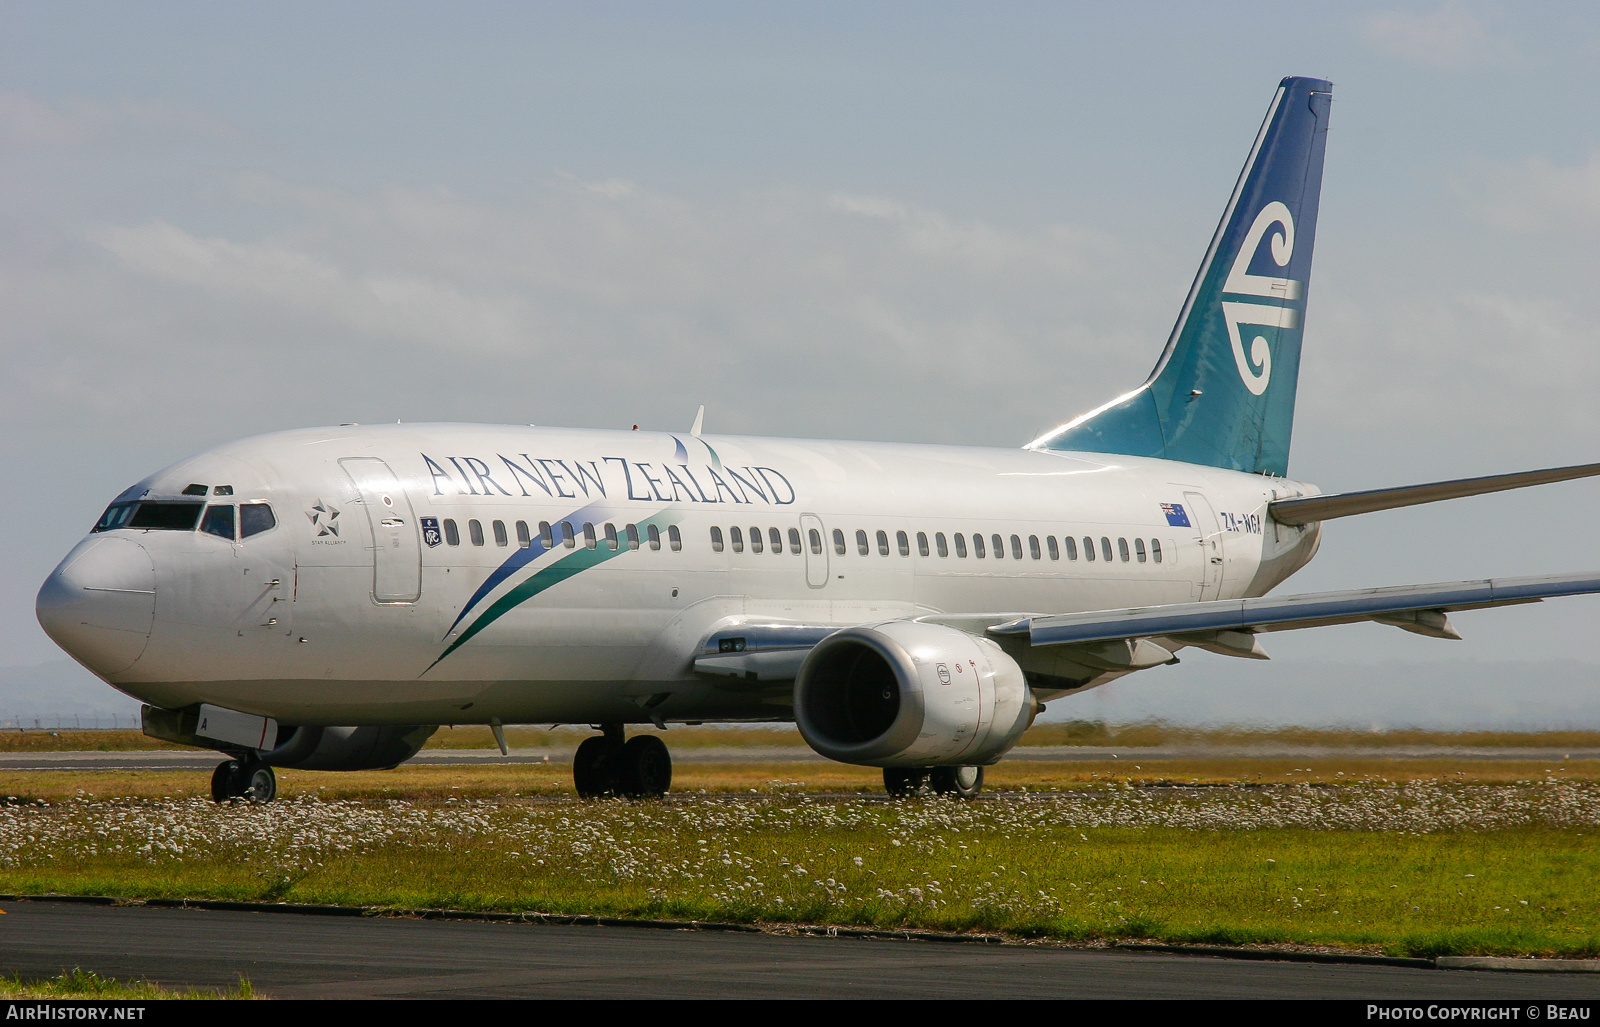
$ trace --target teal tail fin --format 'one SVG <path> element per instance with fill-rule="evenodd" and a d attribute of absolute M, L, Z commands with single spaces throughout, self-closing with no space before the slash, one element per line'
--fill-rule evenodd
<path fill-rule="evenodd" d="M 1287 474 L 1304 315 L 1311 265 L 1332 86 L 1323 80 L 1289 76 L 1281 82 L 1169 340 L 1151 376 L 1142 386 L 1072 421 L 1030 444 L 1028 448 L 1148 456 L 1278 476 Z"/>

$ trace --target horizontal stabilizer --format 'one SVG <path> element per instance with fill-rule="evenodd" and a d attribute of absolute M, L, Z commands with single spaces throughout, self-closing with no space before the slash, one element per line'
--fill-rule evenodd
<path fill-rule="evenodd" d="M 1457 637 L 1442 615 L 1447 612 L 1535 602 L 1552 597 L 1600 593 L 1600 571 L 1576 575 L 1505 578 L 1196 603 L 1025 618 L 989 628 L 991 635 L 1026 636 L 1032 646 L 1067 645 L 1133 638 L 1168 637 L 1209 648 L 1219 632 L 1264 632 L 1368 621 L 1386 623 L 1438 637 Z"/>
<path fill-rule="evenodd" d="M 1589 464 L 1446 481 L 1417 485 L 1274 501 L 1269 504 L 1270 515 L 1281 524 L 1298 525 L 1361 514 L 1599 475 L 1600 463 Z"/>

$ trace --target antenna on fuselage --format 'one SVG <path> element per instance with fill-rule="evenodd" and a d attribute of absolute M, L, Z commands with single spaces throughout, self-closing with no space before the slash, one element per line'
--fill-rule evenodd
<path fill-rule="evenodd" d="M 695 437 L 699 437 L 702 432 L 705 409 L 705 405 L 700 405 L 692 426 L 690 430 L 690 434 Z"/>

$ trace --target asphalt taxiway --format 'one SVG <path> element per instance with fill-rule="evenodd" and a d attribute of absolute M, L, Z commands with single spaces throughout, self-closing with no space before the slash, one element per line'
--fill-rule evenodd
<path fill-rule="evenodd" d="M 232 988 L 246 977 L 258 992 L 275 998 L 1155 998 L 1600 1000 L 1600 974 L 1527 974 L 1265 961 L 1036 946 L 844 939 L 605 926 L 593 927 L 87 905 L 53 902 L 2 902 L 0 912 L 0 973 L 34 979 L 78 967 L 121 980 L 145 979 L 174 987 Z"/>

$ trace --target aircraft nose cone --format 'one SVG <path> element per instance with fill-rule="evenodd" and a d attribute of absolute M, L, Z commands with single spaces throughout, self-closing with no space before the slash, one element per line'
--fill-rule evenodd
<path fill-rule="evenodd" d="M 154 565 L 146 549 L 133 541 L 112 536 L 87 539 L 72 552 L 42 585 L 36 601 L 36 616 L 47 634 L 63 649 L 89 669 L 105 677 L 128 669 L 141 657 L 147 644 L 153 621 L 155 597 Z"/>

